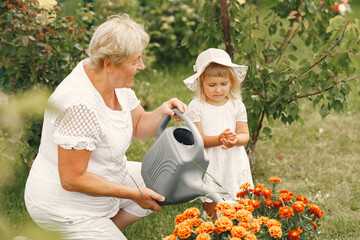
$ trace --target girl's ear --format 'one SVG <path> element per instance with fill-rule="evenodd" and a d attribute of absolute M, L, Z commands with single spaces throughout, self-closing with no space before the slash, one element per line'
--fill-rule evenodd
<path fill-rule="evenodd" d="M 107 59 L 105 59 L 104 62 L 104 68 L 108 73 L 112 73 L 113 70 L 111 60 Z"/>

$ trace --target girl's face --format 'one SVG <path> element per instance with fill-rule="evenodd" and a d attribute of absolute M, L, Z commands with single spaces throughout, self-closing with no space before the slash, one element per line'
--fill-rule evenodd
<path fill-rule="evenodd" d="M 131 88 L 133 85 L 134 77 L 139 70 L 141 70 L 145 69 L 145 67 L 141 57 L 142 57 L 142 52 L 141 52 L 130 56 L 129 58 L 119 65 L 114 65 L 111 67 L 112 71 L 110 75 L 110 80 L 113 87 L 118 88 Z"/>
<path fill-rule="evenodd" d="M 231 83 L 229 77 L 220 77 L 208 76 L 203 79 L 202 84 L 204 93 L 206 97 L 206 102 L 213 105 L 217 105 L 219 106 L 224 104 L 227 102 L 229 93 L 230 93 Z"/>

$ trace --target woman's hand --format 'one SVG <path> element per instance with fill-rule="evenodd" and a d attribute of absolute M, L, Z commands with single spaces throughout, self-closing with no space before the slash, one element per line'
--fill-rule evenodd
<path fill-rule="evenodd" d="M 133 199 L 138 205 L 145 209 L 149 209 L 154 211 L 159 212 L 162 210 L 162 206 L 157 203 L 156 200 L 160 202 L 164 201 L 165 199 L 163 196 L 148 188 L 144 187 L 139 187 L 141 188 L 136 189 L 137 193 Z"/>
<path fill-rule="evenodd" d="M 182 102 L 178 99 L 177 98 L 173 98 L 167 101 L 162 104 L 163 110 L 166 115 L 170 115 L 172 119 L 173 119 L 176 121 L 181 121 L 182 119 L 174 113 L 173 108 L 177 108 L 181 113 L 186 113 L 188 112 L 188 108 L 187 105 Z"/>

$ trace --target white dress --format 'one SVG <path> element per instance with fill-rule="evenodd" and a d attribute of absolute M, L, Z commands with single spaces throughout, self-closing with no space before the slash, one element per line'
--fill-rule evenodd
<path fill-rule="evenodd" d="M 132 139 L 133 130 L 131 113 L 140 103 L 132 89 L 116 89 L 116 94 L 123 111 L 114 111 L 107 107 L 99 93 L 92 84 L 85 72 L 83 60 L 56 89 L 49 99 L 49 103 L 58 109 L 46 109 L 45 114 L 39 151 L 29 174 L 25 190 L 25 202 L 31 216 L 35 219 L 46 214 L 47 218 L 60 222 L 67 221 L 71 223 L 93 217 L 102 217 L 111 218 L 118 212 L 122 202 L 128 200 L 111 197 L 93 196 L 78 192 L 67 191 L 62 188 L 58 171 L 58 146 L 67 149 L 84 149 L 92 151 L 87 170 L 105 179 L 125 185 L 128 177 L 126 152 Z"/>
<path fill-rule="evenodd" d="M 232 200 L 236 199 L 236 195 L 240 190 L 241 185 L 245 183 L 250 183 L 253 188 L 253 184 L 249 162 L 244 146 L 237 146 L 227 149 L 223 149 L 219 146 L 205 149 L 210 161 L 207 171 L 210 174 L 205 174 L 204 179 L 204 183 L 212 186 L 218 192 L 227 192 L 222 197 L 228 200 Z M 218 135 L 226 129 L 229 128 L 232 132 L 236 132 L 236 121 L 247 122 L 247 118 L 246 109 L 242 101 L 238 99 L 229 99 L 223 106 L 215 106 L 207 103 L 195 97 L 189 104 L 189 116 L 192 121 L 201 123 L 204 134 L 210 136 Z M 220 188 L 209 175 L 211 175 L 221 186 Z M 206 199 L 206 201 L 211 201 L 210 199 Z"/>

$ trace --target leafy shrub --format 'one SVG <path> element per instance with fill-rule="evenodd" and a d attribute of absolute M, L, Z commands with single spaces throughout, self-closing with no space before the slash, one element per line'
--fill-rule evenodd
<path fill-rule="evenodd" d="M 277 118 L 285 124 L 290 124 L 296 121 L 302 121 L 300 114 L 302 99 L 306 99 L 312 102 L 313 106 L 319 106 L 319 113 L 324 118 L 334 109 L 337 113 L 347 106 L 347 99 L 351 90 L 349 82 L 358 80 L 360 76 L 356 70 L 360 65 L 360 24 L 358 19 L 352 19 L 348 20 L 332 9 L 336 0 L 272 1 L 206 0 L 203 8 L 199 14 L 202 18 L 194 34 L 185 38 L 182 44 L 188 47 L 190 52 L 196 55 L 199 51 L 212 47 L 218 47 L 226 50 L 234 59 L 236 63 L 248 65 L 249 69 L 248 74 L 243 84 L 243 100 L 247 108 L 251 139 L 249 143 L 251 151 L 255 150 L 256 142 L 262 136 L 271 138 L 271 126 Z M 268 120 L 269 126 L 264 127 L 264 119 Z"/>

